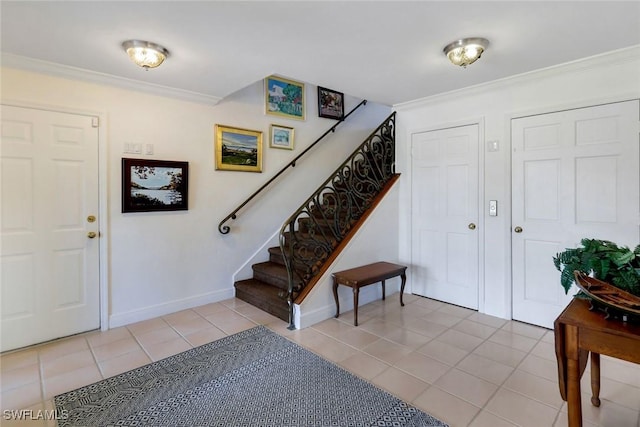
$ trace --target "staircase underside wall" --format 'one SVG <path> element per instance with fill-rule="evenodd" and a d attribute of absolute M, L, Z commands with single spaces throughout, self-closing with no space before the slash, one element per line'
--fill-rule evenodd
<path fill-rule="evenodd" d="M 334 317 L 336 308 L 333 293 L 332 272 L 343 270 L 379 261 L 385 261 L 403 264 L 399 258 L 399 190 L 400 186 L 396 183 L 387 194 L 343 250 L 302 303 L 296 307 L 297 314 L 294 319 L 296 328 L 304 328 L 324 320 Z M 341 286 L 338 290 L 340 305 L 341 317 L 353 319 L 344 314 L 353 309 L 353 293 L 351 288 Z M 359 296 L 360 306 L 381 298 L 381 285 L 370 285 L 360 290 Z M 400 278 L 395 278 L 386 281 L 386 298 L 399 299 Z M 410 288 L 409 280 L 404 292 L 409 292 Z"/>

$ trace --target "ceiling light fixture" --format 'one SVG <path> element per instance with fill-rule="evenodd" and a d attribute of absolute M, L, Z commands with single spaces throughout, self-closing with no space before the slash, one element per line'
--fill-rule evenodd
<path fill-rule="evenodd" d="M 445 54 L 453 64 L 464 67 L 473 63 L 480 58 L 482 54 L 489 44 L 489 40 L 482 38 L 467 38 L 458 40 L 447 45 L 443 50 Z"/>
<path fill-rule="evenodd" d="M 122 43 L 122 46 L 132 61 L 139 66 L 147 70 L 150 68 L 157 68 L 169 55 L 169 51 L 165 48 L 154 43 L 138 40 L 128 40 Z"/>

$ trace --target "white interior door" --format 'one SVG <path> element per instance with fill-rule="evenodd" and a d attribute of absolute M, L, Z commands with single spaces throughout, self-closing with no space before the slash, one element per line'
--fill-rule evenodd
<path fill-rule="evenodd" d="M 638 100 L 526 117 L 512 120 L 512 196 L 513 204 L 512 219 L 513 319 L 552 328 L 555 319 L 569 302 L 576 292 L 571 290 L 567 296 L 560 284 L 560 273 L 555 269 L 552 259 L 559 251 L 577 246 L 582 238 L 596 238 L 608 240 L 633 248 L 638 244 L 639 234 L 638 224 L 640 203 L 639 134 L 639 103 Z"/>
<path fill-rule="evenodd" d="M 13 349 L 93 329 L 99 328 L 99 312 L 98 175 L 98 120 L 94 117 L 1 105 L 1 195 L 2 203 L 0 223 L 1 241 L 0 251 L 1 265 L 1 351 Z M 92 239 L 87 233 L 97 233 Z"/>
<path fill-rule="evenodd" d="M 477 230 L 479 211 L 478 157 L 479 151 L 479 128 L 477 124 L 459 127 L 412 134 L 412 288 L 414 293 L 458 305 L 474 309 L 478 309 L 478 255 L 479 239 Z"/>

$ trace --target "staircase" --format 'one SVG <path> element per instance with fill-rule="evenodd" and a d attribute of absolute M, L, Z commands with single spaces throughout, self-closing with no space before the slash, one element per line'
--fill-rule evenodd
<path fill-rule="evenodd" d="M 286 298 L 288 287 L 288 275 L 281 249 L 277 247 L 268 248 L 269 256 L 269 261 L 252 265 L 253 273 L 253 278 L 235 282 L 236 297 L 253 305 L 285 321 L 289 321 L 289 310 Z"/>
<path fill-rule="evenodd" d="M 269 248 L 269 261 L 253 264 L 253 278 L 235 282 L 236 297 L 290 323 L 292 328 L 293 304 L 301 302 L 371 212 L 398 178 L 394 171 L 395 159 L 395 112 L 385 120 L 282 226 L 280 234 L 280 246 Z"/>

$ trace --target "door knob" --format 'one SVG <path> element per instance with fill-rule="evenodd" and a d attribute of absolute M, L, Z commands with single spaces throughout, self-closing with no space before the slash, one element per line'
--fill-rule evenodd
<path fill-rule="evenodd" d="M 468 227 L 470 230 L 474 230 L 476 229 L 476 225 L 474 223 L 470 223 L 468 226 Z"/>
<path fill-rule="evenodd" d="M 97 233 L 93 232 L 88 232 L 87 235 L 88 238 L 92 239 L 96 237 L 97 235 Z"/>
<path fill-rule="evenodd" d="M 96 221 L 96 217 L 93 215 L 89 215 L 87 218 L 87 222 L 92 223 Z"/>
<path fill-rule="evenodd" d="M 516 226 L 514 229 L 515 232 L 517 233 L 521 233 L 523 230 L 523 228 L 519 226 Z"/>

